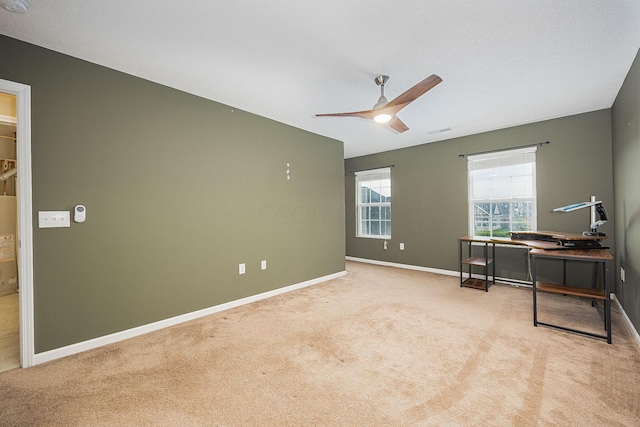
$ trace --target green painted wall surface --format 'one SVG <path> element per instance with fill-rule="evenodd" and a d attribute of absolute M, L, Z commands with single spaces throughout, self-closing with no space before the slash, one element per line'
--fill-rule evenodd
<path fill-rule="evenodd" d="M 32 155 L 33 177 L 35 341 L 38 353 L 345 270 L 343 148 L 341 143 L 170 88 L 5 37 L 0 37 L 0 78 L 32 86 Z M 87 221 L 67 228 L 37 229 L 38 210 L 72 210 L 77 203 L 87 205 Z M 238 263 L 246 263 L 246 275 L 238 275 Z M 268 261 L 268 270 L 260 271 L 260 260 Z M 286 179 L 287 162 L 291 173 L 291 180 Z"/>
<path fill-rule="evenodd" d="M 366 156 L 345 160 L 346 236 L 348 256 L 455 271 L 459 270 L 458 257 L 458 238 L 468 234 L 467 182 L 467 161 L 458 155 L 551 141 L 537 150 L 537 201 L 538 229 L 571 232 L 581 232 L 589 229 L 591 213 L 586 209 L 570 213 L 552 213 L 553 208 L 587 200 L 593 194 L 603 201 L 611 220 L 614 213 L 612 175 L 610 109 L 562 118 Z M 392 170 L 392 238 L 386 252 L 380 239 L 355 238 L 355 188 L 353 171 L 382 166 L 395 164 Z M 497 276 L 526 280 L 527 258 L 525 249 L 499 248 L 497 255 Z M 561 272 L 560 266 L 555 264 L 539 272 L 543 279 L 556 280 Z M 613 227 L 611 221 L 598 228 L 609 236 L 606 244 L 613 246 Z M 577 282 L 584 281 L 584 275 L 577 270 Z M 405 243 L 405 251 L 399 251 L 399 242 Z"/>
<path fill-rule="evenodd" d="M 612 108 L 614 184 L 616 207 L 616 262 L 615 275 L 617 283 L 617 295 L 628 316 L 637 330 L 640 330 L 640 55 L 638 53 Z M 625 270 L 625 281 L 621 282 L 619 272 L 622 266 Z"/>

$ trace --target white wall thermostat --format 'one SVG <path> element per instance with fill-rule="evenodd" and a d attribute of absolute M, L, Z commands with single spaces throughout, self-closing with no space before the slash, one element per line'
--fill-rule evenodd
<path fill-rule="evenodd" d="M 86 218 L 86 209 L 84 205 L 76 205 L 74 209 L 74 221 L 78 223 L 84 222 Z"/>

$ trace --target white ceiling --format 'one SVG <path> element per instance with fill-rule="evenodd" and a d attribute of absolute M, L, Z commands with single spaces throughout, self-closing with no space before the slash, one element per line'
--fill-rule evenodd
<path fill-rule="evenodd" d="M 0 33 L 210 99 L 322 135 L 343 141 L 347 158 L 611 107 L 640 45 L 640 0 L 397 0 L 214 0 L 138 0 L 132 1 L 31 0 L 27 14 L 19 15 L 0 10 Z M 371 109 L 380 94 L 373 78 L 381 73 L 391 76 L 385 92 L 390 100 L 429 75 L 438 74 L 444 81 L 397 114 L 410 129 L 401 135 L 370 120 L 355 118 L 314 117 L 314 113 L 331 113 Z M 432 135 L 428 132 L 449 127 L 449 132 Z"/>

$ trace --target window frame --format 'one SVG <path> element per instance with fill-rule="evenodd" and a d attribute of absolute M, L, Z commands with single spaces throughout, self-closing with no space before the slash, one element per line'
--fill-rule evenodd
<path fill-rule="evenodd" d="M 510 149 L 468 156 L 468 198 L 468 225 L 469 235 L 475 237 L 487 235 L 478 233 L 475 209 L 479 203 L 489 203 L 491 208 L 488 213 L 488 237 L 505 237 L 503 236 L 495 236 L 493 225 L 498 223 L 493 219 L 494 211 L 493 207 L 502 203 L 509 203 L 509 231 L 533 231 L 537 230 L 537 199 L 536 176 L 536 154 L 537 146 L 514 149 Z M 530 197 L 513 197 L 513 175 L 509 175 L 509 192 L 512 197 L 492 197 L 491 193 L 493 186 L 489 187 L 490 194 L 488 198 L 473 198 L 474 192 L 474 181 L 472 172 L 480 170 L 489 170 L 510 166 L 523 165 L 531 163 L 531 174 L 525 175 L 531 179 Z M 513 220 L 513 203 L 532 203 L 531 215 L 528 221 L 530 228 L 518 228 L 514 230 L 514 224 L 519 224 Z"/>
<path fill-rule="evenodd" d="M 360 171 L 355 172 L 355 200 L 356 232 L 356 237 L 362 238 L 383 239 L 391 239 L 391 200 L 392 196 L 391 187 L 391 167 L 382 168 Z M 370 201 L 366 202 L 361 201 L 361 183 L 365 182 L 380 181 L 388 178 L 389 185 L 382 188 L 388 189 L 389 195 L 385 196 L 384 194 L 378 193 L 381 197 L 384 197 L 388 200 L 375 202 Z M 379 228 L 381 234 L 372 234 L 370 228 L 368 233 L 364 232 L 363 227 L 362 208 L 380 208 L 378 216 Z M 388 218 L 384 218 L 383 212 L 388 212 Z M 372 223 L 372 219 L 370 217 L 367 222 Z M 382 232 L 388 230 L 388 234 L 382 234 Z M 383 223 L 387 223 L 388 226 L 383 227 Z M 366 187 L 372 191 L 371 187 Z"/>

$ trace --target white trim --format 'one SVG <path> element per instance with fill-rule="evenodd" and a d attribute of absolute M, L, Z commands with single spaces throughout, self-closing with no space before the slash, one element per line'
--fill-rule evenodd
<path fill-rule="evenodd" d="M 467 164 L 468 168 L 467 179 L 468 225 L 469 235 L 475 235 L 475 207 L 477 203 L 498 203 L 531 202 L 533 206 L 531 218 L 531 226 L 534 231 L 537 227 L 537 175 L 536 156 L 537 146 L 531 146 L 522 148 L 508 149 L 501 151 L 492 151 L 487 153 L 475 155 L 471 155 L 467 157 Z M 474 185 L 473 172 L 511 165 L 528 164 L 533 163 L 533 168 L 531 177 L 532 181 L 532 194 L 528 197 L 492 198 L 490 195 L 489 198 L 472 199 Z M 511 225 L 512 219 L 510 214 L 509 224 Z M 490 224 L 489 224 L 490 231 L 492 229 Z"/>
<path fill-rule="evenodd" d="M 359 258 L 355 257 L 347 256 L 344 258 L 348 261 L 350 261 L 373 264 L 383 266 L 387 266 L 396 268 L 400 268 L 419 271 L 428 272 L 432 273 L 459 277 L 460 273 L 459 271 L 455 271 L 432 268 L 427 267 L 404 264 L 395 263 L 383 261 Z M 496 282 L 517 287 L 530 287 L 531 285 L 527 282 L 514 279 L 509 279 L 509 281 L 503 280 L 499 277 L 496 277 Z M 473 278 L 483 279 L 486 277 L 481 274 L 472 274 Z"/>
<path fill-rule="evenodd" d="M 0 91 L 11 94 L 16 96 L 16 128 L 17 138 L 16 142 L 17 172 L 18 262 L 19 285 L 20 289 L 19 297 L 20 349 L 20 360 L 22 368 L 31 367 L 34 363 L 34 316 L 33 293 L 33 238 L 32 215 L 32 183 L 31 152 L 31 105 L 30 86 L 0 79 Z"/>
<path fill-rule="evenodd" d="M 344 258 L 349 261 L 359 262 L 392 267 L 435 273 L 452 276 L 458 276 L 460 271 L 454 271 L 437 269 L 411 265 L 388 262 L 347 256 Z M 640 335 L 633 325 L 619 301 L 616 297 L 614 293 L 610 293 L 610 299 L 616 302 L 630 331 L 639 347 L 640 347 Z M 519 287 L 524 286 L 528 287 L 532 286 L 523 281 L 523 284 L 507 282 L 502 282 L 508 285 Z M 485 278 L 481 274 L 476 276 L 480 278 Z M 499 281 L 498 277 L 495 281 Z"/>
<path fill-rule="evenodd" d="M 346 256 L 345 259 L 349 261 L 353 261 L 357 262 L 373 264 L 377 265 L 394 267 L 399 268 L 421 271 L 446 275 L 453 276 L 459 276 L 459 271 L 454 271 L 431 268 L 419 266 L 382 261 Z"/>
<path fill-rule="evenodd" d="M 391 212 L 391 201 L 387 202 L 378 201 L 380 202 L 363 202 L 360 200 L 361 192 L 360 186 L 363 181 L 365 182 L 389 180 L 389 192 L 391 192 L 391 167 L 387 166 L 379 169 L 369 169 L 355 172 L 355 202 L 356 224 L 356 237 L 360 238 L 391 239 L 391 235 L 382 235 L 362 234 L 362 226 L 361 207 L 377 207 L 384 208 L 389 207 L 389 211 Z M 380 194 L 381 198 L 383 195 L 381 192 Z M 388 218 L 390 222 L 392 218 Z"/>
<path fill-rule="evenodd" d="M 346 275 L 346 270 L 336 273 L 262 293 L 185 314 L 104 336 L 37 354 L 35 355 L 34 360 L 35 364 L 39 364 L 121 341 L 151 332 L 159 330 L 219 312 L 268 298 L 299 289 L 335 279 Z"/>
<path fill-rule="evenodd" d="M 620 310 L 631 333 L 639 347 L 640 347 L 640 335 L 629 318 L 624 309 L 615 295 L 615 294 L 611 293 L 611 299 L 615 301 L 617 303 L 618 307 Z"/>

